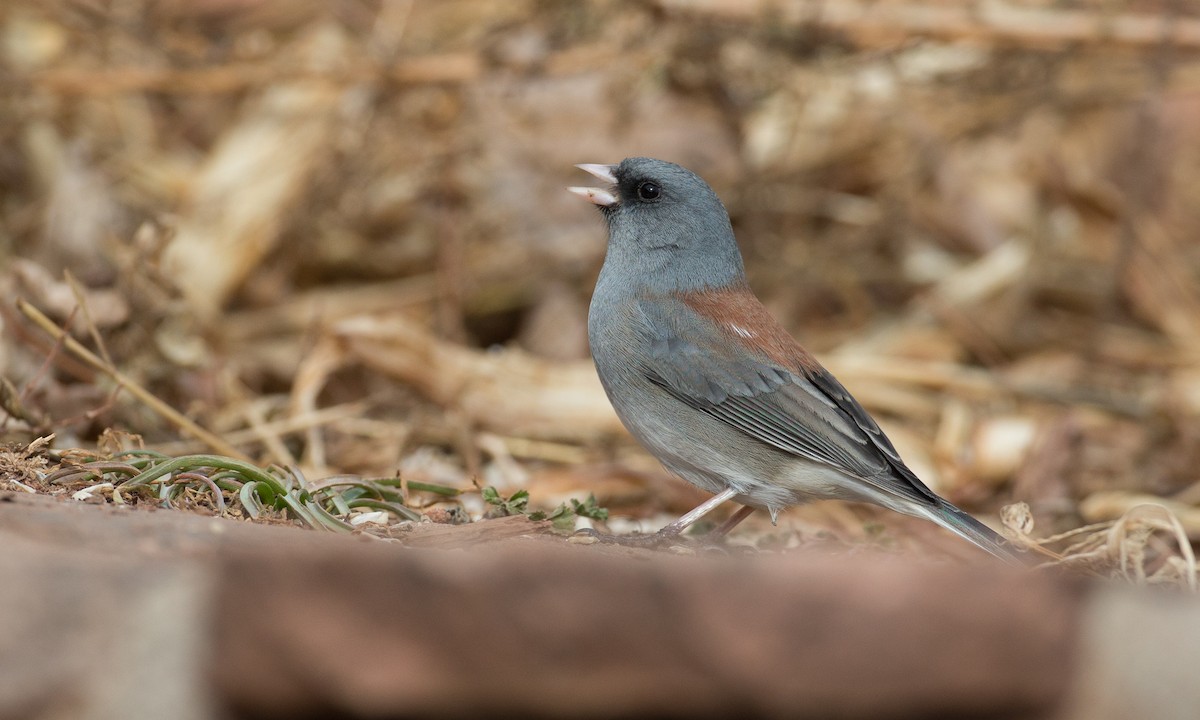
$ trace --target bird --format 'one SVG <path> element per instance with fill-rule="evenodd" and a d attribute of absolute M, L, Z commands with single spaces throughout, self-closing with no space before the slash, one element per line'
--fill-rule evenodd
<path fill-rule="evenodd" d="M 607 249 L 588 310 L 589 347 L 601 383 L 622 424 L 665 468 L 713 496 L 658 532 L 659 539 L 677 536 L 718 506 L 733 500 L 742 505 L 716 533 L 724 534 L 757 509 L 765 509 L 774 524 L 781 509 L 815 500 L 832 499 L 865 502 L 934 522 L 999 558 L 1020 561 L 1020 553 L 1000 535 L 932 491 L 906 464 L 877 423 L 847 389 L 784 329 L 751 290 L 725 205 L 701 177 L 676 163 L 645 157 L 629 157 L 617 164 L 577 164 L 606 186 L 567 188 L 598 207 L 608 227 Z"/>

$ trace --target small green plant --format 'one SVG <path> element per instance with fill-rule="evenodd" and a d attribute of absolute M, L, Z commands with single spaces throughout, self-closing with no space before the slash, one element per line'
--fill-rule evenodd
<path fill-rule="evenodd" d="M 86 486 L 80 493 L 102 488 L 111 491 L 113 503 L 125 503 L 134 497 L 154 498 L 169 506 L 192 507 L 208 505 L 222 516 L 236 509 L 253 520 L 273 513 L 292 517 L 311 527 L 343 532 L 355 529 L 348 520 L 356 508 L 385 511 L 396 520 L 420 520 L 421 514 L 406 504 L 406 491 L 424 491 L 452 498 L 462 492 L 458 489 L 434 484 L 405 482 L 398 478 L 366 478 L 355 476 L 337 476 L 313 482 L 307 481 L 298 469 L 273 466 L 264 468 L 236 459 L 218 455 L 192 455 L 173 458 L 153 451 L 138 449 L 115 453 L 108 457 L 85 455 L 72 457 L 71 462 L 46 477 L 47 484 Z"/>
<path fill-rule="evenodd" d="M 528 511 L 529 494 L 527 490 L 519 490 L 507 498 L 502 497 L 494 487 L 488 486 L 481 490 L 482 499 L 494 508 L 489 514 L 497 516 L 524 515 L 535 521 L 549 520 L 554 529 L 560 531 L 569 531 L 574 529 L 576 517 L 583 517 L 602 522 L 606 521 L 609 515 L 608 510 L 599 506 L 592 493 L 583 501 L 572 499 L 550 511 Z"/>
<path fill-rule="evenodd" d="M 507 498 L 503 498 L 493 486 L 486 486 L 481 491 L 482 499 L 494 508 L 487 514 L 497 517 L 502 517 L 514 515 L 526 515 L 529 498 L 528 490 L 519 490 Z"/>

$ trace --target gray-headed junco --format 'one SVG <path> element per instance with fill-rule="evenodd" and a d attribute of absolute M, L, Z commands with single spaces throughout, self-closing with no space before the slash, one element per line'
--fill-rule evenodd
<path fill-rule="evenodd" d="M 662 534 L 677 534 L 723 502 L 734 499 L 744 505 L 721 530 L 726 531 L 757 508 L 766 508 L 774 521 L 781 509 L 811 500 L 828 498 L 868 502 L 935 522 L 1001 558 L 1017 557 L 1001 536 L 932 492 L 905 464 L 877 424 L 845 388 L 776 322 L 749 288 L 727 212 L 713 190 L 696 174 L 675 164 L 650 158 L 629 158 L 616 165 L 578 165 L 610 185 L 604 188 L 569 188 L 600 207 L 609 229 L 608 251 L 591 301 L 588 326 L 591 351 L 601 381 L 622 423 L 665 467 L 715 496 L 662 530 Z"/>

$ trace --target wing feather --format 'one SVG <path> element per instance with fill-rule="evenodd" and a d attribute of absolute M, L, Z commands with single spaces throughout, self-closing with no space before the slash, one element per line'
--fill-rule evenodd
<path fill-rule="evenodd" d="M 733 341 L 716 324 L 682 303 L 646 302 L 640 305 L 652 335 L 651 352 L 643 370 L 646 377 L 677 399 L 778 450 L 833 467 L 882 488 L 921 502 L 936 500 L 936 496 L 906 467 L 892 444 L 868 413 L 832 375 L 812 361 L 808 367 L 780 362 L 744 342 Z"/>

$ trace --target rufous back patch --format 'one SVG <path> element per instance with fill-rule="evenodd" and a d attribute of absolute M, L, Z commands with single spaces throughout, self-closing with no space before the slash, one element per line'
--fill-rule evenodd
<path fill-rule="evenodd" d="M 745 284 L 724 288 L 680 293 L 676 296 L 698 314 L 710 320 L 724 333 L 737 342 L 754 349 L 783 366 L 791 369 L 802 370 L 807 374 L 820 373 L 823 369 L 813 356 L 801 347 L 775 319 Z"/>

